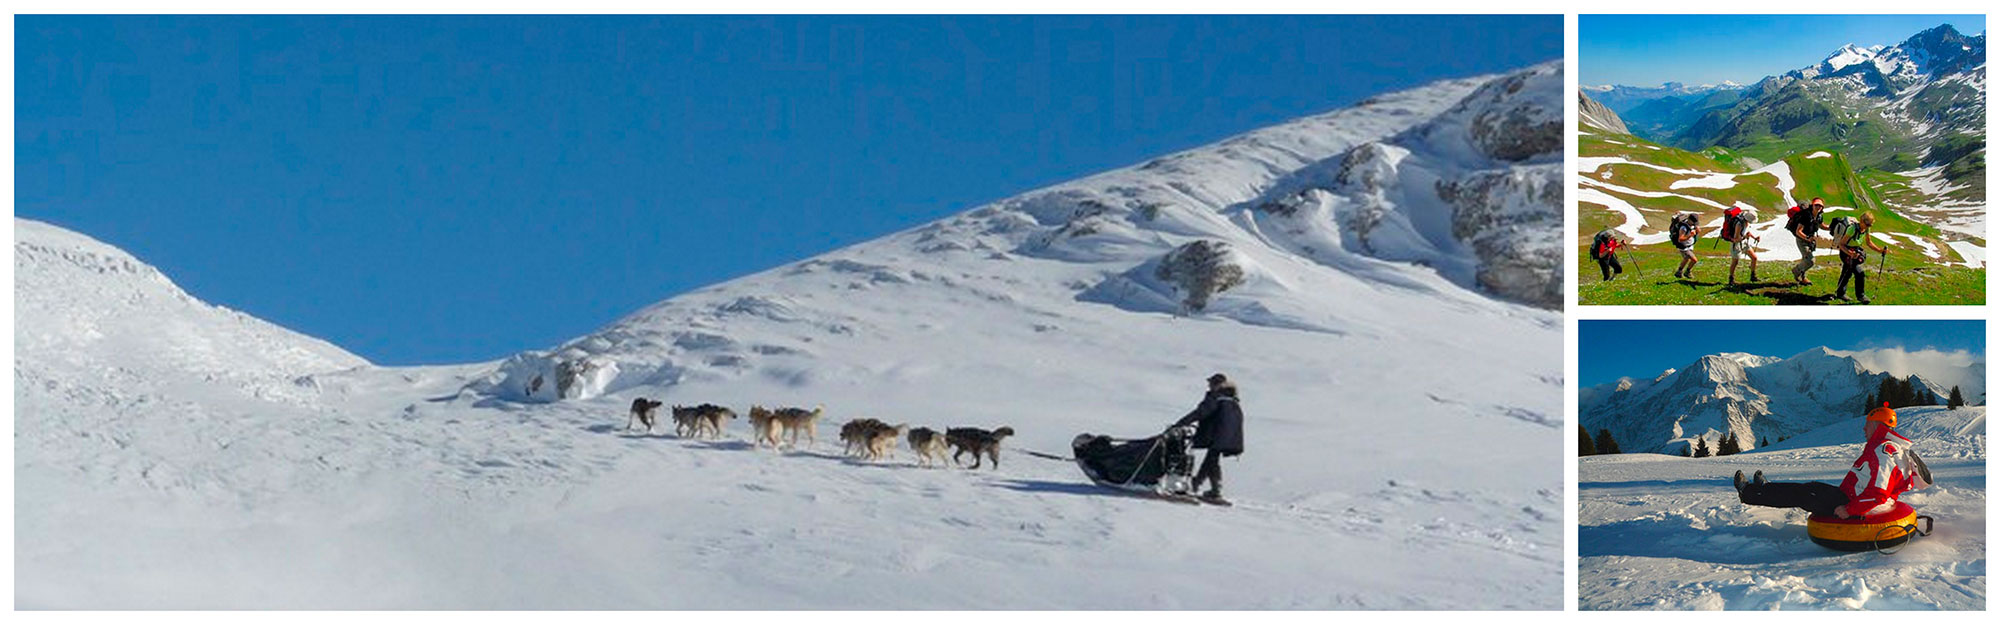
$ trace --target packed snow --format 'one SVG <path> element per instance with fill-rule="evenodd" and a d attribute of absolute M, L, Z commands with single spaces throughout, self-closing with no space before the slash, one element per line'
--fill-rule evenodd
<path fill-rule="evenodd" d="M 1560 247 L 1540 261 L 1539 220 L 1560 218 L 1560 150 L 1528 154 L 1506 127 L 1561 131 L 1560 62 L 1513 75 L 1441 82 L 1023 196 L 842 250 L 667 299 L 577 340 L 495 362 L 433 367 L 377 368 L 322 342 L 200 303 L 124 253 L 46 224 L 16 220 L 16 599 L 24 608 L 875 609 L 1559 608 L 1562 599 L 1561 312 L 1517 303 L 1488 289 L 1559 275 Z M 1077 433 L 1149 436 L 1194 406 L 1204 377 L 1221 370 L 1242 384 L 1249 452 L 1223 464 L 1234 508 L 1185 505 L 1119 495 L 1089 483 L 1065 456 Z M 740 419 L 712 442 L 623 432 L 629 403 L 641 395 L 675 404 L 825 406 L 817 440 L 783 452 L 754 449 Z M 919 469 L 905 449 L 878 463 L 842 457 L 837 426 L 862 415 L 929 428 L 1013 426 L 997 469 Z M 1210 241 L 1233 282 L 1163 279 L 1169 252 Z M 1368 143 L 1403 160 L 1369 161 L 1372 184 L 1334 185 L 1351 152 Z M 1399 202 L 1363 220 L 1309 221 L 1391 189 Z M 1401 176 L 1458 188 L 1450 203 Z M 1194 299 L 1189 285 L 1229 285 Z"/>
<path fill-rule="evenodd" d="M 1587 610 L 1676 610 L 1699 609 L 1784 610 L 1983 610 L 1986 606 L 1985 406 L 1953 410 L 1937 407 L 1899 409 L 1899 431 L 1912 439 L 1935 477 L 1935 486 L 1908 494 L 1902 500 L 1935 519 L 1933 534 L 1915 539 L 1893 554 L 1836 552 L 1808 540 L 1802 511 L 1741 505 L 1730 482 L 1734 471 L 1762 471 L 1772 481 L 1820 481 L 1838 484 L 1859 451 L 1862 430 L 1858 415 L 1762 449 L 1724 457 L 1695 458 L 1643 453 L 1583 457 L 1579 463 L 1579 602 Z"/>

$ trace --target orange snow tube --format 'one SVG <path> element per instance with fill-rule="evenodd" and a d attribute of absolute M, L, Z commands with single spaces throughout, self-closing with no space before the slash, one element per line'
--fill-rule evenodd
<path fill-rule="evenodd" d="M 1859 518 L 1843 518 L 1832 516 L 1810 515 L 1807 521 L 1808 534 L 1813 542 L 1832 549 L 1853 552 L 1888 549 L 1902 545 L 1915 535 L 1930 534 L 1931 517 L 1917 515 L 1914 509 L 1906 503 L 1899 502 L 1888 511 Z M 1920 530 L 1917 525 L 1920 518 L 1925 526 Z"/>

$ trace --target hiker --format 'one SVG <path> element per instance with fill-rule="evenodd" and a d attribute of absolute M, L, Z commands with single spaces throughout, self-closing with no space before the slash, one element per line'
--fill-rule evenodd
<path fill-rule="evenodd" d="M 1804 285 L 1812 284 L 1805 275 L 1815 264 L 1814 255 L 1817 246 L 1816 239 L 1818 231 L 1825 226 L 1823 221 L 1824 203 L 1823 198 L 1815 197 L 1804 207 L 1796 206 L 1789 210 L 1786 228 L 1795 238 L 1795 242 L 1802 258 L 1792 266 L 1792 272 L 1796 283 Z"/>
<path fill-rule="evenodd" d="M 1696 228 L 1698 217 L 1697 213 L 1682 213 L 1674 217 L 1669 227 L 1669 239 L 1682 257 L 1674 277 L 1691 279 L 1693 267 L 1699 262 L 1694 253 L 1694 247 L 1698 239 Z"/>
<path fill-rule="evenodd" d="M 1615 275 L 1622 273 L 1622 267 L 1617 258 L 1616 253 L 1621 244 L 1619 236 L 1609 228 L 1601 231 L 1594 236 L 1590 252 L 1592 258 L 1597 261 L 1605 281 L 1612 280 Z"/>
<path fill-rule="evenodd" d="M 1864 212 L 1843 228 L 1835 228 L 1836 249 L 1839 253 L 1842 269 L 1834 295 L 1837 299 L 1846 300 L 1845 290 L 1851 275 L 1855 288 L 1855 300 L 1862 304 L 1871 303 L 1865 294 L 1865 271 L 1866 258 L 1863 244 L 1886 256 L 1887 248 L 1874 241 L 1870 234 L 1874 221 L 1872 213 Z"/>
<path fill-rule="evenodd" d="M 1175 426 L 1196 425 L 1196 432 L 1191 446 L 1207 450 L 1191 486 L 1196 491 L 1205 480 L 1209 483 L 1209 490 L 1200 496 L 1209 499 L 1222 499 L 1222 477 L 1219 465 L 1221 456 L 1237 456 L 1243 452 L 1242 414 L 1238 399 L 1236 386 L 1220 372 L 1207 378 L 1208 389 L 1199 405 L 1190 413 L 1176 422 Z"/>
<path fill-rule="evenodd" d="M 1760 238 L 1750 232 L 1750 225 L 1756 222 L 1756 212 L 1741 206 L 1735 206 L 1725 210 L 1723 220 L 1716 233 L 1717 238 L 1730 242 L 1730 265 L 1728 283 L 1733 286 L 1736 282 L 1736 272 L 1742 257 L 1747 256 L 1749 260 L 1749 282 L 1757 282 L 1756 271 L 1758 259 L 1755 253 L 1755 245 Z"/>
<path fill-rule="evenodd" d="M 1839 487 L 1820 482 L 1788 483 L 1766 481 L 1761 470 L 1747 481 L 1740 470 L 1735 473 L 1734 481 L 1741 503 L 1760 506 L 1804 509 L 1816 515 L 1846 518 L 1858 518 L 1893 509 L 1904 492 L 1925 488 L 1932 483 L 1928 468 L 1914 451 L 1910 440 L 1895 431 L 1896 413 L 1885 403 L 1866 414 L 1864 425 L 1865 442 L 1860 455 Z"/>

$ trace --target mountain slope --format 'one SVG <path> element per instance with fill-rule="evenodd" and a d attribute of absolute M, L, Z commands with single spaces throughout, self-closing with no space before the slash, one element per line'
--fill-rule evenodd
<path fill-rule="evenodd" d="M 1609 429 L 1624 450 L 1678 454 L 1694 444 L 1697 438 L 1710 440 L 1709 448 L 1713 450 L 1724 436 L 1733 432 L 1748 450 L 1763 440 L 1777 441 L 1834 423 L 1852 421 L 1885 377 L 1893 373 L 1867 370 L 1854 357 L 1818 348 L 1783 359 L 1743 354 L 1712 354 L 1650 380 L 1627 379 L 1582 390 L 1579 395 L 1579 421 L 1587 430 Z M 1925 389 L 1943 398 L 1950 390 L 1903 371 L 1892 376 L 1915 378 Z"/>
<path fill-rule="evenodd" d="M 668 299 L 557 348 L 456 367 L 311 369 L 285 382 L 303 391 L 289 400 L 142 402 L 90 433 L 66 427 L 91 407 L 36 399 L 39 387 L 17 383 L 26 434 L 17 446 L 17 593 L 26 607 L 835 608 L 1552 608 L 1560 604 L 1560 313 L 1522 304 L 1547 288 L 1540 223 L 1559 214 L 1559 63 L 1505 76 L 1446 81 L 997 203 L 887 237 Z M 1222 370 L 1243 385 L 1249 452 L 1224 464 L 1234 508 L 1188 507 L 1116 495 L 1088 483 L 1063 455 L 1078 432 L 1149 436 L 1193 406 L 1203 377 Z M 784 453 L 752 450 L 738 421 L 716 442 L 620 433 L 635 395 L 684 404 L 826 406 L 819 439 Z M 1014 426 L 998 470 L 918 470 L 906 455 L 874 463 L 843 459 L 831 432 L 862 415 L 921 426 Z M 1387 168 L 1369 182 L 1338 176 L 1348 163 Z M 1311 201 L 1287 215 L 1270 204 L 1291 196 Z M 1395 155 L 1393 163 L 1359 158 L 1356 150 Z"/>

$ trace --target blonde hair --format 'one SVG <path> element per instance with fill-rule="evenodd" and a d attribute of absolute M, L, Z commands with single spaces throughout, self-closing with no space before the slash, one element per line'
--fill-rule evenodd
<path fill-rule="evenodd" d="M 1858 217 L 1858 219 L 1862 224 L 1872 226 L 1874 223 L 1874 218 L 1872 213 L 1868 212 L 1863 212 Z"/>

